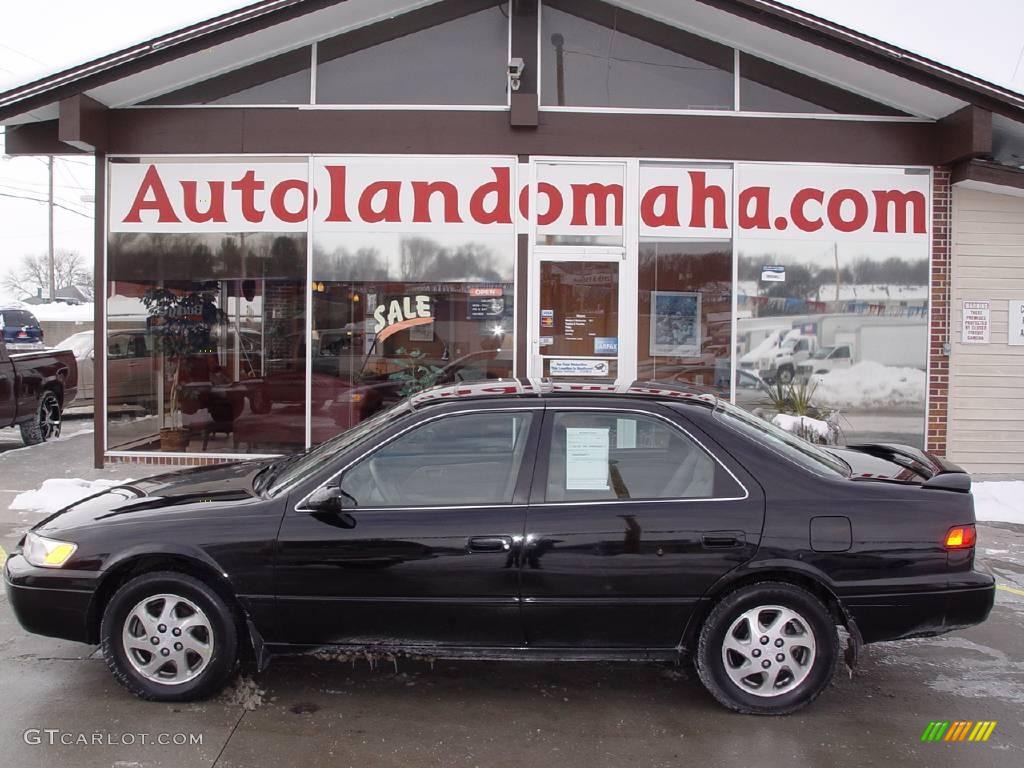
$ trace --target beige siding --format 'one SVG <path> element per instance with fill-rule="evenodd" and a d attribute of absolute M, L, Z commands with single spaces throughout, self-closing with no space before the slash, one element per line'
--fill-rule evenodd
<path fill-rule="evenodd" d="M 1024 346 L 1007 346 L 1008 299 L 1024 299 L 1024 198 L 953 187 L 952 312 L 948 439 L 947 453 L 951 459 L 973 472 L 1024 473 Z M 986 345 L 964 345 L 960 343 L 963 300 L 991 300 L 990 344 Z"/>

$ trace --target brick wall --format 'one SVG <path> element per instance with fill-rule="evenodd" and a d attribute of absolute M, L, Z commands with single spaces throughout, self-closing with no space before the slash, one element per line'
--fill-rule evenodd
<path fill-rule="evenodd" d="M 935 167 L 933 175 L 932 201 L 933 207 L 930 323 L 930 351 L 928 377 L 929 398 L 928 403 L 926 449 L 944 457 L 947 449 L 947 425 L 949 378 L 949 358 L 944 348 L 950 340 L 950 290 L 952 202 L 949 167 Z"/>

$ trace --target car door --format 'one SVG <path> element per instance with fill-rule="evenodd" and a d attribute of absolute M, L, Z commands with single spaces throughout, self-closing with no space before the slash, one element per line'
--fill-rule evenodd
<path fill-rule="evenodd" d="M 516 558 L 522 538 L 529 483 L 543 411 L 537 405 L 505 408 L 485 407 L 439 412 L 381 437 L 372 450 L 341 460 L 346 465 L 339 475 L 320 484 L 340 486 L 345 511 L 341 514 L 312 513 L 303 502 L 313 487 L 292 496 L 280 531 L 276 561 L 276 579 L 281 635 L 289 643 L 384 645 L 520 646 L 522 642 Z"/>
<path fill-rule="evenodd" d="M 758 546 L 765 502 L 759 488 L 731 459 L 726 461 L 690 428 L 684 428 L 674 410 L 636 401 L 615 406 L 582 401 L 548 406 L 528 512 L 521 578 L 524 629 L 529 645 L 539 647 L 665 648 L 677 645 L 690 614 L 706 590 L 724 574 L 750 558 Z"/>
<path fill-rule="evenodd" d="M 1 338 L 0 341 L 0 426 L 7 427 L 14 421 L 16 414 L 16 404 L 14 388 L 15 383 L 14 368 L 13 364 L 7 355 L 6 348 Z"/>

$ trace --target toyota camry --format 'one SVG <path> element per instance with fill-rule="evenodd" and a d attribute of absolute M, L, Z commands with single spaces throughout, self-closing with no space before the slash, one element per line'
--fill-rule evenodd
<path fill-rule="evenodd" d="M 975 521 L 969 476 L 940 457 L 899 445 L 814 446 L 708 394 L 676 386 L 507 380 L 438 387 L 415 395 L 302 454 L 186 470 L 116 487 L 66 507 L 29 530 L 4 568 L 7 593 L 20 622 L 29 632 L 100 645 L 109 669 L 126 688 L 146 700 L 177 701 L 208 697 L 221 689 L 244 657 L 262 668 L 273 655 L 324 649 L 419 653 L 438 658 L 537 660 L 693 661 L 709 694 L 732 711 L 787 714 L 807 705 L 826 689 L 844 651 L 851 661 L 861 644 L 942 633 L 984 622 L 994 602 L 994 579 L 974 569 Z"/>

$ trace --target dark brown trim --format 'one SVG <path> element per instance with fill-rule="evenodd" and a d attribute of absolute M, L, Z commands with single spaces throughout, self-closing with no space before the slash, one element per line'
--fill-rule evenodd
<path fill-rule="evenodd" d="M 40 122 L 9 126 L 5 130 L 5 152 L 10 155 L 74 155 L 87 154 L 84 150 L 72 146 L 60 140 L 59 133 L 59 121 L 55 119 Z"/>
<path fill-rule="evenodd" d="M 49 105 L 71 96 L 197 52 L 337 4 L 346 0 L 265 0 L 242 9 L 222 15 L 40 79 L 0 94 L 0 121 Z"/>
<path fill-rule="evenodd" d="M 302 110 L 283 108 L 223 108 L 191 109 L 157 108 L 112 111 L 110 123 L 110 154 L 369 153 L 574 155 L 583 156 L 670 157 L 689 159 L 827 162 L 868 164 L 933 165 L 936 153 L 936 127 L 934 123 L 805 118 L 764 118 L 727 115 L 679 115 L 542 112 L 537 130 L 512 130 L 505 111 L 444 111 Z"/>
<path fill-rule="evenodd" d="M 740 57 L 741 93 L 740 108 L 745 109 L 742 96 L 743 80 L 749 80 L 815 104 L 831 112 L 839 114 L 858 115 L 909 116 L 904 112 L 760 58 L 741 52 Z"/>
<path fill-rule="evenodd" d="M 938 122 L 938 155 L 935 163 L 946 165 L 966 159 L 985 156 L 990 157 L 993 152 L 993 117 L 991 112 L 974 106 L 968 106 L 946 117 Z"/>
<path fill-rule="evenodd" d="M 517 362 L 514 375 L 518 377 L 526 377 L 529 367 L 527 338 L 529 325 L 529 235 L 520 233 L 517 238 L 516 281 L 515 295 L 516 309 L 516 323 L 515 332 L 516 358 Z"/>
<path fill-rule="evenodd" d="M 93 399 L 94 421 L 94 467 L 103 469 L 107 426 L 103 416 L 105 409 L 104 397 L 107 348 L 104 331 L 104 322 L 106 303 L 107 282 L 105 276 L 106 210 L 106 157 L 101 151 L 94 154 L 95 167 L 94 254 L 94 359 L 93 363 L 94 377 Z"/>
<path fill-rule="evenodd" d="M 62 100 L 59 105 L 58 138 L 63 142 L 83 151 L 105 150 L 107 145 L 107 107 L 84 94 L 79 94 Z"/>
<path fill-rule="evenodd" d="M 702 3 L 738 17 L 743 18 L 891 73 L 895 75 L 1018 120 L 1024 118 L 1024 97 L 1008 90 L 905 50 L 842 26 L 769 0 L 697 0 Z"/>
<path fill-rule="evenodd" d="M 734 72 L 734 54 L 732 48 L 627 10 L 598 0 L 545 0 L 545 5 L 633 37 L 728 72 Z"/>
<path fill-rule="evenodd" d="M 510 3 L 511 45 L 510 54 L 512 58 L 522 58 L 525 64 L 525 68 L 519 82 L 518 90 L 512 92 L 510 96 L 510 125 L 519 128 L 534 128 L 539 124 L 538 101 L 538 81 L 540 64 L 538 60 L 537 39 L 540 17 L 537 0 L 514 0 Z"/>
<path fill-rule="evenodd" d="M 959 163 L 953 167 L 951 179 L 953 184 L 966 181 L 971 181 L 995 185 L 1012 189 L 1024 190 L 1024 170 L 981 160 L 974 159 Z"/>
<path fill-rule="evenodd" d="M 499 0 L 449 0 L 430 5 L 363 27 L 331 37 L 318 43 L 317 60 L 318 64 L 338 58 L 461 18 L 470 14 L 500 5 Z"/>
<path fill-rule="evenodd" d="M 309 72 L 311 65 L 311 46 L 305 46 L 185 87 L 148 100 L 143 104 L 158 105 L 207 104 L 247 89 L 303 71 Z M 307 87 L 304 99 L 293 103 L 307 104 L 310 100 L 310 93 Z"/>

